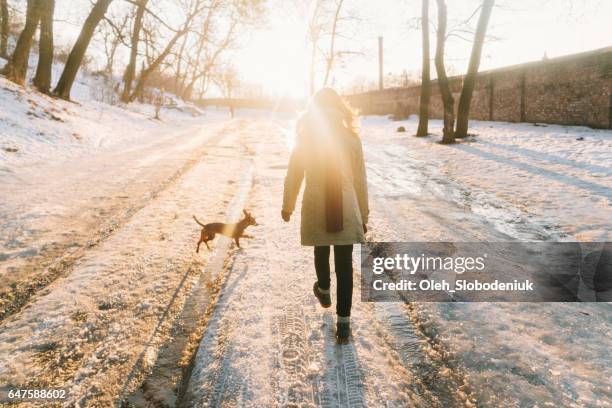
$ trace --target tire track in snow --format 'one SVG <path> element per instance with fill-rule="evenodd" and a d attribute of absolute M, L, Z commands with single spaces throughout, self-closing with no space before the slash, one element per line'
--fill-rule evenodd
<path fill-rule="evenodd" d="M 304 285 L 290 284 L 287 289 L 288 296 L 284 301 L 283 313 L 276 319 L 280 328 L 274 332 L 278 336 L 279 347 L 276 352 L 279 369 L 278 378 L 278 402 L 284 406 L 358 407 L 364 406 L 363 395 L 363 374 L 356 358 L 353 343 L 339 347 L 336 342 L 331 314 L 325 312 L 323 328 L 316 323 L 320 318 L 317 314 L 311 292 L 304 290 Z M 269 231 L 269 239 L 266 239 L 268 256 L 275 261 L 275 267 L 283 270 L 305 272 L 300 268 L 296 268 L 292 259 L 280 255 L 290 254 L 290 248 L 286 246 L 273 248 L 270 242 L 295 231 L 277 221 Z M 257 177 L 269 196 L 280 196 L 278 180 L 273 180 L 262 172 Z M 317 374 L 317 370 L 328 365 L 327 361 L 316 361 L 322 350 L 326 359 L 333 361 L 333 369 L 328 369 L 323 377 Z M 271 206 L 266 206 L 266 215 L 269 220 L 279 219 L 279 214 L 273 212 Z M 284 243 L 294 241 L 285 238 Z M 305 308 L 304 303 L 311 305 Z M 304 302 L 305 297 L 311 298 Z"/>
<path fill-rule="evenodd" d="M 69 388 L 69 400 L 66 404 L 109 406 L 120 403 L 122 388 L 133 370 L 134 383 L 128 386 L 130 392 L 155 363 L 162 346 L 172 338 L 172 324 L 181 312 L 186 296 L 197 280 L 196 268 L 205 263 L 208 253 L 194 256 L 197 228 L 190 215 L 204 213 L 206 218 L 224 215 L 245 166 L 245 154 L 233 146 L 244 135 L 231 132 L 232 138 L 216 147 L 183 178 L 135 215 L 123 228 L 99 246 L 91 250 L 77 265 L 72 273 L 51 285 L 47 295 L 36 297 L 28 308 L 5 322 L 0 331 L 0 359 L 7 362 L 0 365 L 0 377 L 4 383 L 42 387 L 62 385 Z M 227 161 L 241 164 L 225 170 Z M 144 349 L 142 364 L 137 363 Z"/>
<path fill-rule="evenodd" d="M 386 406 L 463 406 L 462 402 L 436 394 L 440 392 L 424 375 L 428 372 L 436 372 L 433 363 L 424 356 L 423 338 L 402 342 L 401 333 L 393 324 L 407 324 L 414 327 L 405 310 L 401 320 L 391 321 L 379 313 L 376 304 L 354 302 L 353 342 L 339 347 L 335 340 L 333 311 L 321 310 L 311 292 L 311 284 L 315 278 L 312 263 L 311 248 L 300 248 L 298 242 L 299 213 L 290 224 L 282 224 L 278 213 L 286 155 L 280 141 L 259 142 L 253 196 L 260 225 L 256 239 L 244 251 L 236 254 L 235 265 L 221 294 L 211 325 L 201 341 L 190 386 L 188 406 L 311 406 L 334 407 Z M 249 266 L 248 273 L 243 272 L 245 264 Z M 357 251 L 354 259 L 360 259 Z"/>
<path fill-rule="evenodd" d="M 207 155 L 206 149 L 216 145 L 224 139 L 227 134 L 223 129 L 212 134 L 202 144 L 196 156 L 185 160 L 183 165 L 169 175 L 171 176 L 154 185 L 140 201 L 127 208 L 116 208 L 108 218 L 103 222 L 102 226 L 82 244 L 75 248 L 72 239 L 66 243 L 55 246 L 47 253 L 43 254 L 41 258 L 34 258 L 35 264 L 27 265 L 24 269 L 38 272 L 26 280 L 16 283 L 4 293 L 0 293 L 0 323 L 8 317 L 17 313 L 27 305 L 38 293 L 60 277 L 68 275 L 76 264 L 90 249 L 99 245 L 109 238 L 132 218 L 135 214 L 146 206 L 164 191 L 173 185 Z"/>
<path fill-rule="evenodd" d="M 138 405 L 144 402 L 155 405 L 180 405 L 184 397 L 193 366 L 193 359 L 197 351 L 197 339 L 200 339 L 210 317 L 220 289 L 230 269 L 234 252 L 231 247 L 232 240 L 224 236 L 220 236 L 214 248 L 214 255 L 200 274 L 198 281 L 187 296 L 181 313 L 174 323 L 172 331 L 176 333 L 167 347 L 163 348 L 151 372 L 140 386 L 136 392 L 129 396 L 128 401 L 133 404 Z M 226 223 L 239 218 L 252 186 L 254 165 L 250 164 L 241 175 L 236 192 L 228 205 Z M 125 390 L 132 380 L 131 374 L 126 381 Z M 142 351 L 141 358 L 146 354 L 146 350 Z M 135 367 L 140 366 L 136 362 Z"/>
<path fill-rule="evenodd" d="M 341 346 L 336 344 L 335 332 L 332 329 L 334 322 L 331 314 L 326 314 L 324 318 L 327 328 L 325 334 L 325 355 L 334 362 L 334 369 L 329 371 L 325 384 L 325 398 L 321 401 L 320 406 L 325 407 L 362 407 L 366 405 L 363 396 L 363 387 L 364 375 L 357 359 L 355 347 L 353 343 Z"/>
<path fill-rule="evenodd" d="M 382 337 L 388 346 L 396 350 L 403 364 L 415 375 L 417 380 L 412 383 L 413 390 L 420 396 L 422 405 L 436 407 L 473 407 L 476 403 L 466 375 L 449 356 L 444 346 L 422 326 L 425 322 L 419 320 L 415 304 L 406 301 L 406 305 L 391 303 L 374 304 L 377 323 L 381 328 Z M 441 180 L 429 174 L 413 164 L 404 160 L 394 165 L 409 167 L 403 173 L 420 173 L 406 176 L 412 178 L 408 200 L 398 201 L 377 183 L 371 185 L 372 199 L 375 203 L 371 218 L 374 223 L 380 223 L 367 240 L 374 241 L 397 241 L 403 239 L 409 241 L 448 239 L 449 234 L 459 240 L 475 233 L 465 227 L 471 224 L 464 219 L 459 224 L 453 214 L 465 212 L 465 208 L 459 208 L 460 204 L 449 198 L 451 202 L 447 202 L 441 197 L 433 201 L 428 197 L 440 188 L 447 188 L 434 185 Z M 388 161 L 380 168 L 383 156 L 375 147 L 368 152 L 371 159 L 368 163 L 368 169 L 378 177 L 385 174 L 384 166 L 388 166 Z M 476 231 L 476 237 L 491 233 L 489 224 L 478 223 L 483 231 Z M 406 215 L 406 209 L 397 204 L 407 201 L 414 204 Z M 408 236 L 413 231 L 418 231 L 417 236 Z M 419 226 L 429 226 L 422 230 Z M 431 211 L 432 206 L 438 210 Z"/>

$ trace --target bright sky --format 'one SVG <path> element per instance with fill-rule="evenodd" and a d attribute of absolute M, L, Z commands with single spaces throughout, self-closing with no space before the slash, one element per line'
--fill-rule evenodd
<path fill-rule="evenodd" d="M 485 45 L 480 69 L 493 68 L 541 59 L 546 52 L 549 58 L 608 46 L 612 46 L 612 0 L 550 0 L 546 1 L 516 0 L 498 0 L 492 15 L 488 33 L 499 39 Z M 421 0 L 386 0 L 382 1 L 344 0 L 346 4 L 359 11 L 362 18 L 355 40 L 341 46 L 346 49 L 364 48 L 365 56 L 354 57 L 334 72 L 335 85 L 340 88 L 346 86 L 356 77 L 377 78 L 377 35 L 384 36 L 385 72 L 399 73 L 404 69 L 420 76 L 421 56 L 421 32 L 416 27 L 420 14 Z M 245 81 L 263 84 L 266 90 L 277 95 L 303 96 L 307 87 L 306 81 L 309 61 L 309 54 L 304 37 L 306 18 L 299 17 L 291 7 L 275 7 L 280 2 L 285 6 L 291 1 L 281 0 L 269 0 L 271 10 L 267 28 L 251 33 L 241 49 L 235 55 L 237 67 Z M 470 53 L 471 43 L 458 39 L 450 39 L 447 45 L 447 64 L 453 74 L 463 73 Z M 447 0 L 449 16 L 449 27 L 470 15 L 480 0 Z M 435 25 L 436 11 L 435 0 L 431 0 L 430 18 Z M 432 32 L 432 58 L 435 47 L 435 33 Z"/>
<path fill-rule="evenodd" d="M 497 7 L 493 10 L 488 33 L 498 39 L 485 45 L 481 66 L 482 70 L 541 59 L 546 52 L 549 58 L 583 51 L 612 46 L 612 0 L 496 0 Z M 362 20 L 357 24 L 340 29 L 344 32 L 351 32 L 356 36 L 350 41 L 340 41 L 338 47 L 343 50 L 362 51 L 363 55 L 353 57 L 336 66 L 332 75 L 333 85 L 343 91 L 359 77 L 361 82 L 378 80 L 377 36 L 384 36 L 384 73 L 400 74 L 404 69 L 414 77 L 420 78 L 421 54 L 421 35 L 419 27 L 421 0 L 345 0 L 346 9 L 357 12 Z M 310 50 L 305 39 L 308 15 L 299 15 L 297 4 L 309 0 L 267 0 L 267 23 L 241 35 L 241 47 L 232 53 L 231 58 L 243 82 L 248 83 L 250 89 L 261 89 L 266 95 L 302 97 L 306 95 Z M 79 0 L 84 7 L 73 7 L 76 0 L 57 0 L 58 31 L 66 44 L 71 44 L 78 33 L 79 24 L 66 24 L 61 20 L 81 22 L 89 9 L 88 0 Z M 470 53 L 471 43 L 452 37 L 447 43 L 446 58 L 450 75 L 464 73 Z M 447 0 L 450 27 L 471 15 L 481 0 Z M 430 21 L 435 24 L 437 9 L 434 0 L 430 0 Z M 435 31 L 431 26 L 431 56 L 435 51 Z M 323 74 L 319 72 L 316 86 L 321 86 Z M 114 7 L 124 6 L 128 3 L 115 2 Z M 436 73 L 432 63 L 432 77 Z"/>

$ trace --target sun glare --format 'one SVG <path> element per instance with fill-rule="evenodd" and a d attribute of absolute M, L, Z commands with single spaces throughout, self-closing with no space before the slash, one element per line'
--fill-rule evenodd
<path fill-rule="evenodd" d="M 287 19 L 277 18 L 272 21 L 269 28 L 256 33 L 249 41 L 249 46 L 237 55 L 239 65 L 248 68 L 244 70 L 244 76 L 247 81 L 261 84 L 266 91 L 273 96 L 303 97 L 306 92 L 307 69 L 309 65 L 309 53 L 305 40 L 305 28 L 303 23 Z"/>

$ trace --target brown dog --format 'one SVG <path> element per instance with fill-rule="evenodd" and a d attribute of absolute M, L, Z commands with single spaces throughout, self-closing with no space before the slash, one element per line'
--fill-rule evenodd
<path fill-rule="evenodd" d="M 216 234 L 218 233 L 234 239 L 236 244 L 240 249 L 239 238 L 253 238 L 253 236 L 243 234 L 247 227 L 252 225 L 254 226 L 258 225 L 255 219 L 247 210 L 243 210 L 244 218 L 237 223 L 228 224 L 224 223 L 215 223 L 203 224 L 197 220 L 196 216 L 193 216 L 194 220 L 202 227 L 200 239 L 197 245 L 196 253 L 199 252 L 200 245 L 203 241 L 209 250 L 211 250 L 207 242 L 214 239 Z"/>

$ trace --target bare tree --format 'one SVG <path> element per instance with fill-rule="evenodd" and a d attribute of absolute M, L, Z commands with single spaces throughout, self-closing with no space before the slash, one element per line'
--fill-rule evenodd
<path fill-rule="evenodd" d="M 319 16 L 321 8 L 321 4 L 322 0 L 313 0 L 315 1 L 312 14 L 309 20 L 308 29 L 308 41 L 311 47 L 311 51 L 309 73 L 309 87 L 310 95 L 314 95 L 315 89 L 316 64 L 318 43 L 321 35 L 322 27 L 319 21 Z"/>
<path fill-rule="evenodd" d="M 438 83 L 442 99 L 444 112 L 443 117 L 443 135 L 442 144 L 451 144 L 455 142 L 454 131 L 454 99 L 450 89 L 449 83 L 444 64 L 444 50 L 446 38 L 447 14 L 447 10 L 445 0 L 437 0 L 438 16 L 437 39 L 435 60 L 435 64 L 438 78 Z"/>
<path fill-rule="evenodd" d="M 210 11 L 205 21 L 205 27 L 199 39 L 197 53 L 195 60 L 190 61 L 191 73 L 190 80 L 186 85 L 182 87 L 181 97 L 184 99 L 190 99 L 195 85 L 197 81 L 206 81 L 210 80 L 214 69 L 217 65 L 220 57 L 223 53 L 231 47 L 234 42 L 239 22 L 242 18 L 238 15 L 234 14 L 230 17 L 230 21 L 222 38 L 217 41 L 211 41 L 210 26 L 210 22 L 217 16 Z"/>
<path fill-rule="evenodd" d="M 233 66 L 229 65 L 220 69 L 213 77 L 213 80 L 221 92 L 223 96 L 227 101 L 231 119 L 234 118 L 234 105 L 232 99 L 233 98 L 235 89 L 239 86 L 239 79 L 238 74 L 236 70 Z"/>
<path fill-rule="evenodd" d="M 455 137 L 461 138 L 467 136 L 469 115 L 472 96 L 480 63 L 483 46 L 489 21 L 495 0 L 483 0 L 482 7 L 474 39 L 467 73 L 465 77 L 458 107 L 457 122 Z"/>
<path fill-rule="evenodd" d="M 428 119 L 429 113 L 430 91 L 430 52 L 429 29 L 429 0 L 422 0 L 422 14 L 421 18 L 422 32 L 422 51 L 423 55 L 422 68 L 422 74 L 420 100 L 419 123 L 416 136 L 422 137 L 428 135 Z"/>
<path fill-rule="evenodd" d="M 176 33 L 170 40 L 166 46 L 158 56 L 150 62 L 148 66 L 144 66 L 139 75 L 134 89 L 130 95 L 129 101 L 133 101 L 141 95 L 144 89 L 147 80 L 151 74 L 157 70 L 168 56 L 179 39 L 188 32 L 188 27 L 184 27 L 179 30 Z"/>
<path fill-rule="evenodd" d="M 213 72 L 217 66 L 221 56 L 234 47 L 242 29 L 260 21 L 262 0 L 197 0 L 190 3 L 191 7 L 185 10 L 185 16 L 179 30 L 165 25 L 170 37 L 166 36 L 166 43 L 160 47 L 161 40 L 159 31 L 154 27 L 143 26 L 143 40 L 145 57 L 147 64 L 140 73 L 137 85 L 130 96 L 132 100 L 142 93 L 148 80 L 153 83 L 163 82 L 166 87 L 172 88 L 176 94 L 186 100 L 190 99 L 196 87 L 200 96 L 211 81 Z M 147 10 L 145 17 L 150 16 L 154 18 L 159 26 L 160 20 Z"/>
<path fill-rule="evenodd" d="M 54 51 L 53 38 L 53 20 L 54 16 L 55 0 L 44 0 L 41 2 L 40 23 L 39 58 L 37 68 L 33 82 L 34 85 L 40 92 L 48 94 L 51 86 L 52 68 Z"/>
<path fill-rule="evenodd" d="M 316 88 L 319 63 L 323 62 L 322 73 L 322 86 L 328 86 L 333 81 L 332 76 L 334 68 L 343 60 L 351 56 L 363 54 L 362 49 L 346 49 L 347 41 L 353 40 L 361 19 L 355 10 L 347 7 L 348 2 L 341 0 L 296 0 L 290 4 L 295 6 L 300 17 L 308 15 L 306 35 L 306 42 L 310 52 L 310 58 L 308 80 L 310 95 L 314 94 Z M 340 45 L 344 44 L 344 48 Z"/>
<path fill-rule="evenodd" d="M 190 35 L 188 34 L 184 36 L 176 56 L 176 70 L 175 74 L 174 81 L 175 94 L 180 95 L 185 82 L 185 74 L 183 74 L 182 69 L 183 68 L 185 52 Z"/>
<path fill-rule="evenodd" d="M 326 57 L 326 66 L 324 79 L 323 84 L 324 87 L 328 85 L 329 77 L 333 66 L 334 60 L 336 56 L 336 52 L 335 48 L 338 26 L 338 22 L 344 0 L 338 0 L 336 4 L 334 15 L 332 20 L 332 24 L 330 34 L 331 37 L 330 40 L 329 52 Z"/>
<path fill-rule="evenodd" d="M 338 46 L 338 39 L 350 40 L 353 35 L 349 32 L 351 28 L 356 29 L 361 18 L 353 11 L 346 9 L 344 0 L 334 0 L 327 3 L 323 1 L 321 10 L 324 17 L 320 20 L 323 27 L 321 38 L 329 37 L 329 44 L 327 52 L 322 51 L 325 63 L 325 72 L 323 82 L 324 87 L 329 85 L 332 71 L 335 65 L 347 57 L 362 54 L 361 50 L 341 49 Z"/>
<path fill-rule="evenodd" d="M 98 24 L 105 14 L 112 0 L 98 0 L 94 5 L 91 11 L 81 29 L 81 31 L 70 53 L 59 81 L 54 90 L 54 94 L 63 99 L 70 99 L 70 92 L 75 79 L 82 62 L 83 58 Z"/>
<path fill-rule="evenodd" d="M 37 29 L 41 16 L 42 0 L 28 0 L 26 12 L 26 20 L 24 28 L 20 34 L 15 48 L 8 62 L 0 73 L 4 74 L 7 78 L 20 85 L 24 85 L 27 73 L 28 63 L 30 50 L 33 40 L 34 35 Z"/>
<path fill-rule="evenodd" d="M 112 79 L 114 71 L 114 66 L 116 53 L 120 45 L 123 45 L 129 48 L 131 45 L 126 43 L 126 29 L 131 17 L 127 12 L 118 18 L 109 17 L 105 18 L 106 23 L 102 27 L 103 43 L 106 60 L 104 71 L 108 79 Z M 117 23 L 113 20 L 119 19 Z"/>
<path fill-rule="evenodd" d="M 200 15 L 207 6 L 208 2 L 201 0 L 196 0 L 194 4 L 187 11 L 183 22 L 181 26 L 178 30 L 172 30 L 173 34 L 163 49 L 140 73 L 133 91 L 130 95 L 129 101 L 133 101 L 143 92 L 145 84 L 150 75 L 157 70 L 158 70 L 172 51 L 177 42 L 185 35 L 192 30 L 192 24 L 196 17 Z"/>
<path fill-rule="evenodd" d="M 7 53 L 9 31 L 10 21 L 10 17 L 8 7 L 7 0 L 0 0 L 0 57 L 8 59 L 8 51 Z"/>
<path fill-rule="evenodd" d="M 130 56 L 129 61 L 124 74 L 124 87 L 121 99 L 124 102 L 129 102 L 132 89 L 132 83 L 135 76 L 139 42 L 143 23 L 143 19 L 148 0 L 139 0 L 135 5 L 136 8 L 135 15 L 132 25 Z"/>

